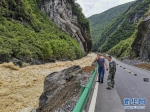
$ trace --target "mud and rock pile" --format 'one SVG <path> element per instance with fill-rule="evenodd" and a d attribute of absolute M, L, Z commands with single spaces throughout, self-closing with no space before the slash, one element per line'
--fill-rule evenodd
<path fill-rule="evenodd" d="M 44 85 L 44 91 L 40 97 L 39 102 L 39 106 L 36 110 L 36 112 L 53 112 L 57 110 L 59 112 L 71 112 L 73 109 L 75 105 L 78 100 L 80 92 L 81 85 L 86 85 L 88 82 L 91 76 L 91 73 L 87 73 L 83 72 L 80 66 L 74 65 L 75 66 L 70 67 L 59 72 L 54 72 L 50 74 L 45 78 Z"/>
<path fill-rule="evenodd" d="M 137 67 L 145 69 L 150 70 L 150 64 L 146 63 L 143 63 L 135 65 Z"/>
<path fill-rule="evenodd" d="M 95 66 L 86 66 L 82 68 L 83 71 L 87 73 L 91 73 L 95 68 Z"/>

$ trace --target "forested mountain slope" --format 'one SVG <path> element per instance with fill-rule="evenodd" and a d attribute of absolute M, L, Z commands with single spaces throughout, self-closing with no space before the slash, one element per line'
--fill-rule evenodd
<path fill-rule="evenodd" d="M 108 25 L 102 33 L 101 36 L 102 37 L 98 40 L 96 41 L 98 42 L 95 48 L 101 52 L 105 52 L 109 51 L 120 42 L 129 38 L 133 35 L 134 35 L 134 33 L 137 28 L 137 26 L 140 20 L 143 18 L 144 14 L 148 12 L 149 8 L 150 1 L 148 0 L 138 0 L 134 2 L 125 12 L 121 14 Z M 119 55 L 121 55 L 120 53 Z"/>
<path fill-rule="evenodd" d="M 91 30 L 92 40 L 94 45 L 93 46 L 95 45 L 96 40 L 98 40 L 101 36 L 101 34 L 107 25 L 120 14 L 128 8 L 133 2 L 129 2 L 131 3 L 127 3 L 122 5 L 117 6 L 106 11 L 102 13 L 93 15 L 92 16 L 88 18 L 90 22 L 90 26 Z"/>
<path fill-rule="evenodd" d="M 149 46 L 148 48 L 149 44 L 148 45 L 149 41 L 149 37 L 148 39 L 149 34 L 149 30 L 147 26 L 149 25 L 149 18 L 148 20 L 150 13 L 150 7 L 147 7 L 147 11 L 146 12 L 138 22 L 137 24 L 136 22 L 136 26 L 134 32 L 131 37 L 127 38 L 128 39 L 123 40 L 116 45 L 108 51 L 109 54 L 119 57 L 129 56 L 132 59 L 136 57 L 140 57 L 142 59 L 149 59 L 149 54 L 150 56 L 149 50 Z"/>
<path fill-rule="evenodd" d="M 73 14 L 76 18 L 80 18 L 80 21 L 75 21 L 81 26 L 79 27 L 84 29 L 86 23 L 87 33 L 87 34 L 82 35 L 82 38 L 84 42 L 78 41 L 69 33 L 63 31 L 50 20 L 44 13 L 40 11 L 41 2 L 43 2 L 46 0 L 1 0 L 0 3 L 0 11 L 1 9 L 0 16 L 0 63 L 9 61 L 10 58 L 16 58 L 24 61 L 29 62 L 33 59 L 38 60 L 50 60 L 51 58 L 56 59 L 65 58 L 70 59 L 74 59 L 79 58 L 83 56 L 85 52 L 89 52 L 91 48 L 91 45 L 87 47 L 87 42 L 90 43 L 90 38 L 89 25 L 88 21 L 82 13 L 81 10 L 77 3 L 76 5 L 73 0 L 67 0 L 66 3 L 70 6 L 70 10 Z M 83 49 L 79 46 L 84 43 L 85 45 Z M 87 20 L 85 22 L 81 24 L 82 19 L 83 20 Z M 81 15 L 77 15 L 77 11 L 79 14 Z M 79 32 L 82 33 L 82 31 Z"/>

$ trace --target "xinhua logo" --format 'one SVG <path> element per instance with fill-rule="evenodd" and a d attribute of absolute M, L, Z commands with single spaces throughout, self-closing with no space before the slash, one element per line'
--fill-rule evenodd
<path fill-rule="evenodd" d="M 145 104 L 146 106 L 146 99 L 144 98 L 124 98 L 124 109 L 144 109 L 146 108 Z"/>

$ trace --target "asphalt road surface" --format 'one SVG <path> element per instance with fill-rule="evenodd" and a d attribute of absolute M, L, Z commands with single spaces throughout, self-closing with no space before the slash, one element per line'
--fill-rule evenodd
<path fill-rule="evenodd" d="M 104 83 L 98 85 L 98 90 L 97 97 L 96 101 L 95 110 L 94 112 L 150 112 L 150 82 L 147 82 L 143 81 L 143 78 L 150 78 L 150 72 L 145 70 L 128 65 L 114 59 L 118 65 L 117 66 L 117 71 L 115 77 L 115 88 L 108 90 L 106 89 L 107 85 L 107 76 L 108 72 L 105 73 Z M 130 99 L 129 106 L 144 106 L 147 108 L 143 109 L 124 109 L 124 102 L 124 98 L 128 98 Z M 145 105 L 139 105 L 139 102 L 135 102 L 138 104 L 134 105 L 132 103 L 132 98 L 145 98 L 146 102 Z"/>

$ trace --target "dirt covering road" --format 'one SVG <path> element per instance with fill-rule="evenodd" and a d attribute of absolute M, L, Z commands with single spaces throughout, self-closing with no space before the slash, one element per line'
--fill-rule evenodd
<path fill-rule="evenodd" d="M 135 65 L 137 67 L 145 69 L 150 70 L 150 64 L 146 63 L 143 63 Z"/>
<path fill-rule="evenodd" d="M 52 63 L 46 63 L 48 64 L 30 66 L 22 68 L 19 68 L 15 66 L 11 63 L 7 63 L 3 64 L 0 65 L 0 100 L 1 98 L 0 105 L 0 112 L 28 112 L 34 108 L 36 108 L 38 107 L 39 99 L 40 96 L 43 91 L 44 79 L 47 75 L 55 71 L 60 71 L 73 65 L 79 65 L 84 68 L 86 66 L 90 66 L 96 56 L 96 54 L 92 53 L 85 57 L 84 57 L 81 59 L 73 61 L 69 61 Z"/>

